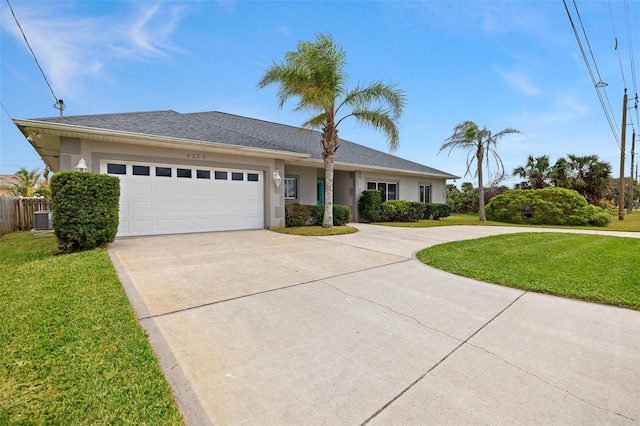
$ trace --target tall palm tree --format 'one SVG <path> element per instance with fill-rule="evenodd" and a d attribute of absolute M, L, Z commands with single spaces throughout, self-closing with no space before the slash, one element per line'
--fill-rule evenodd
<path fill-rule="evenodd" d="M 452 135 L 444 141 L 440 148 L 439 152 L 449 149 L 449 156 L 453 149 L 458 148 L 463 149 L 468 151 L 465 177 L 470 171 L 475 159 L 476 168 L 474 174 L 478 180 L 479 218 L 482 221 L 486 221 L 484 198 L 483 175 L 483 165 L 486 161 L 487 170 L 490 164 L 490 157 L 493 157 L 500 172 L 504 175 L 504 166 L 497 152 L 497 141 L 501 138 L 507 135 L 521 132 L 512 128 L 506 128 L 494 134 L 490 130 L 485 127 L 481 129 L 477 124 L 472 121 L 467 120 L 455 126 Z"/>
<path fill-rule="evenodd" d="M 533 158 L 533 155 L 528 155 L 527 162 L 524 166 L 519 166 L 513 169 L 512 174 L 525 180 L 516 186 L 522 189 L 540 189 L 549 186 L 548 180 L 550 179 L 551 171 L 549 156 L 545 155 Z"/>
<path fill-rule="evenodd" d="M 22 167 L 15 174 L 20 180 L 20 182 L 12 187 L 9 191 L 14 195 L 29 197 L 33 197 L 35 189 L 37 189 L 38 183 L 40 176 L 40 172 L 38 168 L 28 171 L 26 168 Z"/>
<path fill-rule="evenodd" d="M 333 227 L 333 194 L 334 156 L 339 147 L 338 130 L 339 124 L 348 117 L 354 117 L 356 121 L 382 131 L 388 139 L 390 151 L 396 150 L 399 143 L 398 121 L 406 102 L 404 93 L 394 85 L 386 85 L 379 81 L 366 86 L 358 84 L 351 91 L 347 86 L 347 75 L 344 69 L 346 62 L 346 55 L 342 48 L 334 42 L 330 35 L 317 34 L 314 42 L 302 41 L 297 43 L 297 51 L 287 52 L 283 63 L 273 63 L 267 70 L 258 84 L 259 89 L 276 82 L 278 86 L 279 109 L 291 98 L 298 98 L 298 103 L 293 111 L 310 111 L 312 115 L 301 127 L 322 130 L 321 142 L 325 173 L 325 212 L 323 220 L 323 227 Z"/>

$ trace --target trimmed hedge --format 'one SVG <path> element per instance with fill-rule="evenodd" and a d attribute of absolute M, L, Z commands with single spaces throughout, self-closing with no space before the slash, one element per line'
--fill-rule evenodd
<path fill-rule="evenodd" d="M 308 205 L 296 203 L 290 203 L 285 205 L 285 226 L 290 227 L 309 226 L 322 225 L 325 205 Z M 349 223 L 351 215 L 351 211 L 348 206 L 333 204 L 333 226 L 340 226 Z"/>
<path fill-rule="evenodd" d="M 533 190 L 513 189 L 493 198 L 486 206 L 487 220 L 510 223 L 523 224 L 527 223 L 534 224 L 579 226 L 583 225 L 600 226 L 605 226 L 611 222 L 611 216 L 606 210 L 587 203 L 585 198 L 576 191 L 562 188 L 549 187 L 542 189 Z"/>
<path fill-rule="evenodd" d="M 374 222 L 380 220 L 380 215 L 382 208 L 382 192 L 378 190 L 364 190 L 358 201 L 358 206 L 359 220 L 363 222 Z"/>
<path fill-rule="evenodd" d="M 381 213 L 380 215 L 383 221 L 392 222 L 414 222 L 424 218 L 425 208 L 424 203 L 402 200 L 390 200 L 382 203 Z"/>
<path fill-rule="evenodd" d="M 426 203 L 424 211 L 424 219 L 438 220 L 446 217 L 450 216 L 453 210 L 453 207 L 447 204 L 431 203 Z"/>
<path fill-rule="evenodd" d="M 98 247 L 103 247 L 114 241 L 119 223 L 118 213 L 119 209 L 120 182 L 117 177 L 113 176 L 79 172 L 63 171 L 54 175 L 51 180 L 51 188 L 53 204 L 53 228 L 58 241 L 59 250 L 66 253 L 88 250 Z"/>

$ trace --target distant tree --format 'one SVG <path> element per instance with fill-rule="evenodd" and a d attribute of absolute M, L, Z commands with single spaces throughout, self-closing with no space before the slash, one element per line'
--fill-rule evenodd
<path fill-rule="evenodd" d="M 40 178 L 40 172 L 38 168 L 28 171 L 26 168 L 22 167 L 14 174 L 19 178 L 20 182 L 14 185 L 10 189 L 10 193 L 13 195 L 27 197 L 32 197 L 38 187 L 38 182 Z"/>
<path fill-rule="evenodd" d="M 609 189 L 609 182 L 611 178 L 611 165 L 607 162 L 601 161 L 597 155 L 578 156 L 573 154 L 568 154 L 566 158 L 560 158 L 554 166 L 552 174 L 555 186 L 562 187 L 575 190 L 587 199 L 590 204 L 598 205 L 600 201 L 605 197 Z"/>
<path fill-rule="evenodd" d="M 452 150 L 458 148 L 468 151 L 465 176 L 470 173 L 472 165 L 475 164 L 476 168 L 473 174 L 477 177 L 478 183 L 479 217 L 480 221 L 486 221 L 484 196 L 483 177 L 483 166 L 486 162 L 487 171 L 489 169 L 490 161 L 490 157 L 493 157 L 500 173 L 504 175 L 504 166 L 497 152 L 497 141 L 501 138 L 508 135 L 521 132 L 512 128 L 506 128 L 494 134 L 484 126 L 481 130 L 478 125 L 472 121 L 465 121 L 454 127 L 452 135 L 444 141 L 439 150 L 442 151 L 448 149 L 450 154 Z"/>
<path fill-rule="evenodd" d="M 446 190 L 447 204 L 451 206 L 453 211 L 454 212 L 463 214 L 477 212 L 478 210 L 478 192 L 471 182 L 463 182 L 460 189 L 453 184 L 448 184 Z"/>
<path fill-rule="evenodd" d="M 297 51 L 286 52 L 284 63 L 270 65 L 258 85 L 259 89 L 276 82 L 279 86 L 278 93 L 280 109 L 291 97 L 299 99 L 294 111 L 310 111 L 312 115 L 302 126 L 309 128 L 322 130 L 321 144 L 325 170 L 325 211 L 322 227 L 333 227 L 333 198 L 334 156 L 339 147 L 338 130 L 339 124 L 348 117 L 353 117 L 360 123 L 381 131 L 386 135 L 391 151 L 395 150 L 399 143 L 398 121 L 405 104 L 405 94 L 395 86 L 376 81 L 369 85 L 357 85 L 353 90 L 347 89 L 346 55 L 340 46 L 335 44 L 331 36 L 317 34 L 315 42 L 298 42 Z"/>
<path fill-rule="evenodd" d="M 515 177 L 519 177 L 523 179 L 523 181 L 515 186 L 516 188 L 523 189 L 541 189 L 549 186 L 549 182 L 551 178 L 551 174 L 552 170 L 550 164 L 549 156 L 545 155 L 533 158 L 533 155 L 528 155 L 527 162 L 524 166 L 519 166 L 513 169 L 512 173 Z"/>

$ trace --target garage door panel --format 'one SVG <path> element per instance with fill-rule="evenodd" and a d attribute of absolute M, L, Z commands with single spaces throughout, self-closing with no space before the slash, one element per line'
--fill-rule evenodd
<path fill-rule="evenodd" d="M 114 162 L 126 165 L 127 175 L 116 175 L 121 179 L 120 223 L 117 236 L 162 234 L 186 232 L 200 232 L 245 229 L 259 229 L 264 227 L 264 201 L 263 172 L 250 170 L 181 166 L 136 162 L 135 165 L 148 167 L 151 172 L 147 175 L 132 175 L 133 162 Z M 191 177 L 178 177 L 177 168 L 191 170 Z M 171 168 L 171 176 L 155 176 L 157 166 L 166 172 Z M 102 160 L 101 171 L 106 174 L 107 164 L 115 161 Z M 215 179 L 217 170 L 222 177 L 226 174 L 227 180 Z M 195 177 L 208 175 L 198 171 L 208 171 L 209 179 Z M 189 176 L 189 171 L 179 170 L 182 176 Z M 231 180 L 234 173 L 236 177 L 242 176 L 242 180 Z M 249 174 L 255 180 L 249 181 Z"/>

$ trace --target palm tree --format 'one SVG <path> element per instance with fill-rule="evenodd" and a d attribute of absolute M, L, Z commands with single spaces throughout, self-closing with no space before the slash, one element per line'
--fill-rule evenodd
<path fill-rule="evenodd" d="M 554 185 L 569 189 L 573 189 L 585 197 L 590 204 L 598 205 L 600 200 L 604 197 L 608 189 L 609 182 L 611 175 L 611 165 L 607 162 L 601 161 L 597 155 L 580 156 L 568 153 L 567 158 L 560 158 L 556 163 L 553 169 Z"/>
<path fill-rule="evenodd" d="M 347 75 L 344 69 L 346 62 L 346 55 L 342 48 L 334 42 L 330 35 L 317 34 L 315 42 L 298 42 L 296 51 L 287 52 L 283 63 L 274 63 L 268 68 L 258 84 L 259 89 L 276 82 L 278 86 L 279 109 L 292 97 L 299 99 L 294 111 L 310 111 L 312 115 L 301 127 L 322 130 L 321 142 L 325 173 L 325 212 L 322 227 L 333 227 L 333 194 L 334 156 L 339 147 L 338 130 L 339 124 L 348 117 L 354 117 L 359 123 L 367 125 L 383 132 L 388 139 L 390 151 L 396 150 L 399 143 L 398 121 L 406 102 L 404 93 L 395 86 L 376 82 L 366 86 L 358 84 L 352 91 L 347 88 Z"/>
<path fill-rule="evenodd" d="M 549 186 L 548 180 L 550 179 L 551 171 L 549 156 L 545 155 L 535 158 L 529 154 L 526 165 L 514 168 L 512 174 L 525 180 L 516 186 L 522 189 L 540 189 Z"/>
<path fill-rule="evenodd" d="M 12 187 L 10 190 L 11 194 L 14 195 L 28 197 L 32 197 L 36 188 L 37 188 L 40 176 L 40 172 L 38 168 L 29 171 L 23 167 L 14 174 L 20 179 L 20 182 Z"/>
<path fill-rule="evenodd" d="M 449 148 L 449 155 L 454 148 L 460 148 L 469 151 L 467 157 L 467 167 L 465 175 L 469 174 L 475 157 L 476 169 L 474 173 L 478 180 L 479 218 L 482 221 L 486 221 L 484 201 L 483 172 L 483 165 L 486 161 L 487 170 L 490 164 L 489 159 L 493 157 L 499 170 L 504 174 L 504 166 L 496 150 L 498 140 L 507 135 L 521 132 L 512 128 L 506 128 L 494 134 L 484 126 L 481 130 L 478 125 L 472 121 L 467 120 L 454 127 L 452 135 L 446 139 L 440 148 L 439 152 Z"/>

